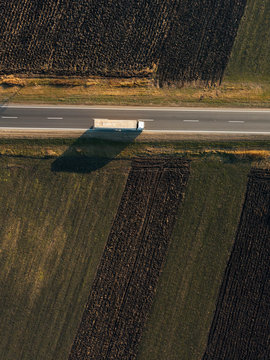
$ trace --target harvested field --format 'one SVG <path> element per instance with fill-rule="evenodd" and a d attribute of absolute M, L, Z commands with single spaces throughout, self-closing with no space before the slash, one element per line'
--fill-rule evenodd
<path fill-rule="evenodd" d="M 209 0 L 199 1 L 143 0 L 133 1 L 119 0 L 114 2 L 81 0 L 80 2 L 59 0 L 52 0 L 44 2 L 37 0 L 22 0 L 19 4 L 16 0 L 0 1 L 0 11 L 3 21 L 0 32 L 0 74 L 24 73 L 31 74 L 73 75 L 82 76 L 90 75 L 113 76 L 152 76 L 160 84 L 174 82 L 174 83 L 197 80 L 214 82 L 221 79 L 229 58 L 239 24 L 245 8 L 246 0 Z"/>
<path fill-rule="evenodd" d="M 192 1 L 180 1 L 173 18 L 171 24 L 160 58 L 158 74 L 161 83 L 171 82 L 175 83 L 188 82 L 194 80 L 201 80 L 205 82 L 215 82 L 221 80 L 229 59 L 239 25 L 245 9 L 246 0 L 239 1 L 221 0 L 194 0 Z"/>
<path fill-rule="evenodd" d="M 189 174 L 189 162 L 181 159 L 151 159 L 140 159 L 133 162 L 119 208 L 98 269 L 76 338 L 72 347 L 69 359 L 134 359 L 137 353 L 138 344 L 141 337 L 145 321 L 151 307 L 162 265 L 166 254 L 178 207 L 182 199 Z"/>
<path fill-rule="evenodd" d="M 233 250 L 228 264 L 220 291 L 215 314 L 209 336 L 207 348 L 202 360 L 224 359 L 237 360 L 252 360 L 257 359 L 265 360 L 270 358 L 270 346 L 269 342 L 270 328 L 269 318 L 270 314 L 270 278 L 269 274 L 270 252 L 270 170 L 253 169 L 250 174 L 245 201 Z"/>

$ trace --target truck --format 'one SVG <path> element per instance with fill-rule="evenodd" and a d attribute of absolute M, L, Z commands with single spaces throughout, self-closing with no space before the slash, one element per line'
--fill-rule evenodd
<path fill-rule="evenodd" d="M 142 132 L 144 129 L 144 122 L 139 120 L 119 120 L 99 119 L 94 119 L 93 129 L 96 130 L 100 130 L 121 131 L 138 131 Z"/>

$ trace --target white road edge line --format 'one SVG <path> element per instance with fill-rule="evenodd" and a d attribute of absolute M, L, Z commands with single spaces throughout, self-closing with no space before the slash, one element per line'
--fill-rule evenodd
<path fill-rule="evenodd" d="M 61 131 L 91 131 L 91 129 L 89 128 L 85 129 L 75 128 L 42 128 L 24 127 L 19 128 L 15 127 L 0 127 L 0 131 L 7 130 L 24 131 Z"/>
<path fill-rule="evenodd" d="M 138 121 L 151 122 L 156 121 L 153 119 L 138 119 Z"/>
<path fill-rule="evenodd" d="M 195 134 L 197 133 L 201 133 L 208 134 L 206 133 L 221 134 L 251 134 L 266 135 L 270 135 L 270 130 L 269 132 L 265 132 L 247 131 L 236 131 L 216 130 L 218 131 L 212 130 L 144 130 L 143 133 L 167 133 L 171 134 L 173 133 L 177 134 L 184 133 L 191 133 Z"/>
<path fill-rule="evenodd" d="M 6 119 L 18 119 L 18 117 L 6 116 L 1 116 L 1 118 Z"/>
<path fill-rule="evenodd" d="M 197 130 L 199 131 L 193 130 L 144 130 L 143 133 L 150 133 L 148 134 L 155 133 L 162 133 L 167 134 L 165 133 L 172 134 L 190 133 L 197 134 L 195 133 L 214 134 L 243 134 L 266 135 L 270 135 L 270 130 L 269 132 L 243 131 L 227 131 Z M 55 131 L 59 132 L 64 131 L 82 131 L 92 133 L 99 132 L 99 130 L 93 130 L 89 128 L 85 129 L 73 128 L 30 128 L 3 127 L 0 127 L 0 131 L 5 130 L 26 131 Z"/>
<path fill-rule="evenodd" d="M 140 110 L 151 111 L 163 111 L 180 112 L 178 111 L 185 112 L 227 112 L 244 113 L 242 112 L 249 113 L 270 113 L 270 109 L 265 110 L 265 109 L 248 109 L 243 108 L 241 109 L 237 109 L 227 108 L 229 109 L 221 108 L 194 108 L 174 107 L 176 108 L 168 107 L 163 108 L 159 107 L 121 107 L 113 106 L 115 107 L 110 106 L 106 107 L 96 106 L 90 107 L 92 106 L 82 106 L 78 107 L 74 106 L 46 106 L 40 105 L 42 106 L 28 105 L 30 106 L 24 105 L 19 106 L 17 105 L 1 105 L 0 109 L 10 108 L 23 109 L 66 109 L 89 110 L 109 110 L 132 111 L 136 111 Z"/>

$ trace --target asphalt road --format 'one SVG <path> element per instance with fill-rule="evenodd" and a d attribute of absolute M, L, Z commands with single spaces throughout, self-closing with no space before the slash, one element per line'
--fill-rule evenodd
<path fill-rule="evenodd" d="M 197 133 L 206 132 L 223 133 L 270 134 L 270 110 L 222 109 L 173 108 L 107 107 L 98 106 L 94 107 L 28 106 L 0 106 L 0 129 L 71 129 L 87 130 L 92 126 L 94 118 L 102 119 L 123 120 L 141 120 L 145 121 L 145 130 L 161 132 L 193 132 Z"/>

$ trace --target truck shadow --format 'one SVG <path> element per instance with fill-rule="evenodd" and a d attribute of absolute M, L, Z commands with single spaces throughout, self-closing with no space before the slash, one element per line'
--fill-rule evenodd
<path fill-rule="evenodd" d="M 141 131 L 94 131 L 89 128 L 84 134 L 74 141 L 74 143 L 59 157 L 51 164 L 51 171 L 56 172 L 90 173 L 91 172 L 100 169 L 113 160 L 140 135 Z"/>

